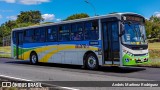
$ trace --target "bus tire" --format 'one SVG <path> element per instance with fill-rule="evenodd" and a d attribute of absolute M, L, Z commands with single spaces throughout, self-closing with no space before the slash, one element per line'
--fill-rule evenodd
<path fill-rule="evenodd" d="M 87 68 L 91 70 L 97 70 L 99 66 L 98 60 L 97 56 L 93 53 L 91 53 L 87 55 L 85 62 Z"/>
<path fill-rule="evenodd" d="M 34 64 L 32 65 L 38 64 L 38 57 L 36 53 L 34 52 L 32 52 L 30 56 L 30 64 Z"/>

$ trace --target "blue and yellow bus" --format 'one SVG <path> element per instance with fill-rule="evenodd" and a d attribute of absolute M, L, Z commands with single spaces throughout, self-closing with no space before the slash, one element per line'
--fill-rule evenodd
<path fill-rule="evenodd" d="M 128 66 L 135 66 L 140 64 L 144 64 L 149 62 L 148 45 L 146 35 L 145 27 L 144 25 L 145 21 L 144 17 L 138 14 L 132 13 L 115 13 L 102 16 L 98 16 L 80 19 L 65 21 L 63 21 L 56 23 L 27 27 L 19 28 L 12 30 L 12 38 L 11 42 L 12 52 L 12 57 L 15 59 L 25 60 L 29 60 L 31 64 L 36 64 L 39 62 L 50 63 L 71 64 L 78 65 L 82 65 L 90 69 L 96 69 L 100 66 L 121 66 L 119 67 Z"/>

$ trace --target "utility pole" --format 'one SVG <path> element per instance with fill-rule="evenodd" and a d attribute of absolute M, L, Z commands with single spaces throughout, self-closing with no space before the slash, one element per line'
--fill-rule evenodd
<path fill-rule="evenodd" d="M 90 5 L 93 9 L 95 14 L 95 16 L 97 16 L 96 11 L 96 10 L 93 4 L 87 0 L 85 0 L 83 1 Z"/>

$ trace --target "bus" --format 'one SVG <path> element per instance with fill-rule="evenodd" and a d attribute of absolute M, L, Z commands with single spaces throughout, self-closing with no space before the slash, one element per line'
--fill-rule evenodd
<path fill-rule="evenodd" d="M 89 69 L 98 69 L 99 66 L 111 66 L 126 67 L 135 66 L 143 64 L 149 63 L 148 45 L 147 41 L 146 32 L 144 24 L 145 22 L 145 18 L 139 14 L 133 13 L 113 13 L 107 15 L 90 17 L 88 18 L 79 19 L 59 22 L 55 23 L 26 27 L 13 29 L 12 32 L 11 46 L 12 56 L 15 59 L 25 60 L 29 60 L 31 64 L 36 64 L 40 62 L 45 63 L 53 63 L 66 64 L 81 65 Z"/>

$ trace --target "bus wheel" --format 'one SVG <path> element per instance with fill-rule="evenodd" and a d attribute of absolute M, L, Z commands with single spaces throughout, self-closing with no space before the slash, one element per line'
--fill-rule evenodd
<path fill-rule="evenodd" d="M 87 55 L 86 60 L 86 64 L 87 68 L 91 70 L 95 70 L 98 69 L 99 63 L 98 65 L 98 60 L 95 54 L 91 53 Z"/>
<path fill-rule="evenodd" d="M 30 63 L 33 64 L 37 64 L 38 62 L 38 57 L 36 53 L 34 52 L 32 52 L 30 56 Z"/>

